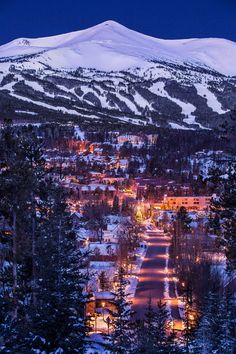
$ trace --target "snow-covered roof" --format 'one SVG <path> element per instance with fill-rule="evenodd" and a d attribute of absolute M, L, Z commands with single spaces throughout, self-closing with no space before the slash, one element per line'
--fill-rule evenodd
<path fill-rule="evenodd" d="M 94 294 L 95 298 L 101 300 L 99 299 L 103 300 L 101 299 L 113 300 L 115 296 L 114 295 L 113 293 L 109 292 L 95 292 Z"/>
<path fill-rule="evenodd" d="M 94 190 L 99 189 L 103 191 L 109 190 L 110 191 L 116 191 L 115 187 L 113 186 L 108 185 L 104 184 L 87 184 L 89 185 L 84 185 L 81 187 L 81 191 L 96 191 Z"/>

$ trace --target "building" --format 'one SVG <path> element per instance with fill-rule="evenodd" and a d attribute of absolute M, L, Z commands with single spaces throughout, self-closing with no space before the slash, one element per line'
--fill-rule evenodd
<path fill-rule="evenodd" d="M 125 143 L 129 143 L 133 145 L 134 146 L 141 146 L 145 144 L 152 145 L 154 145 L 157 141 L 157 134 L 149 134 L 147 135 L 143 134 L 135 135 L 131 134 L 127 134 L 125 135 L 121 135 L 117 137 L 117 143 L 121 145 Z"/>
<path fill-rule="evenodd" d="M 181 207 L 185 207 L 186 209 L 190 211 L 194 210 L 199 211 L 207 211 L 209 210 L 212 197 L 210 196 L 169 196 L 165 195 L 162 204 L 162 208 L 168 210 L 177 210 Z"/>
<path fill-rule="evenodd" d="M 84 201 L 85 200 L 100 200 L 100 201 L 104 199 L 106 200 L 113 199 L 117 192 L 116 188 L 112 185 L 101 184 L 97 183 L 89 183 L 91 184 L 84 185 L 80 185 L 79 190 L 79 192 L 80 200 Z"/>

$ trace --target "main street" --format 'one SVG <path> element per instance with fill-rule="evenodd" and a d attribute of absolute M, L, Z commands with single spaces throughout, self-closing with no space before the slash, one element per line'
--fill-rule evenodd
<path fill-rule="evenodd" d="M 168 303 L 166 307 L 170 309 L 174 324 L 176 329 L 181 329 L 182 325 L 179 314 L 178 307 L 178 301 L 176 297 L 175 286 L 176 279 L 173 274 L 173 269 L 170 268 L 169 256 L 170 238 L 164 234 L 162 230 L 155 229 L 155 230 L 146 231 L 148 239 L 148 247 L 145 259 L 144 258 L 139 277 L 139 281 L 133 302 L 133 309 L 136 313 L 136 318 L 142 318 L 144 315 L 148 300 L 151 297 L 153 305 L 160 299 Z"/>

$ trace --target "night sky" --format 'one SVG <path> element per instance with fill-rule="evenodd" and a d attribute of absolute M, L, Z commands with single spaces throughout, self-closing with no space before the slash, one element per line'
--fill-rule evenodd
<path fill-rule="evenodd" d="M 204 37 L 222 37 L 236 41 L 236 0 L 133 0 L 33 0 L 0 0 L 0 20 L 1 28 L 0 45 L 13 39 L 21 37 L 40 37 L 64 33 L 86 28 L 107 20 L 114 20 L 126 26 L 149 35 L 161 38 L 168 38 L 172 39 L 181 38 Z"/>

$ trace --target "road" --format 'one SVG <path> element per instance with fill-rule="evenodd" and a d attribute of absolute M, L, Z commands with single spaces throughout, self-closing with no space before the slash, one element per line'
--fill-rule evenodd
<path fill-rule="evenodd" d="M 133 302 L 133 309 L 136 313 L 136 318 L 143 318 L 148 300 L 151 296 L 153 304 L 160 299 L 165 300 L 169 305 L 171 310 L 171 314 L 174 320 L 176 329 L 182 326 L 179 315 L 178 308 L 178 301 L 175 295 L 175 283 L 176 279 L 173 274 L 173 269 L 170 268 L 169 253 L 170 239 L 160 230 L 151 230 L 147 232 L 149 244 L 145 258 L 142 265 L 139 277 L 139 281 Z"/>

